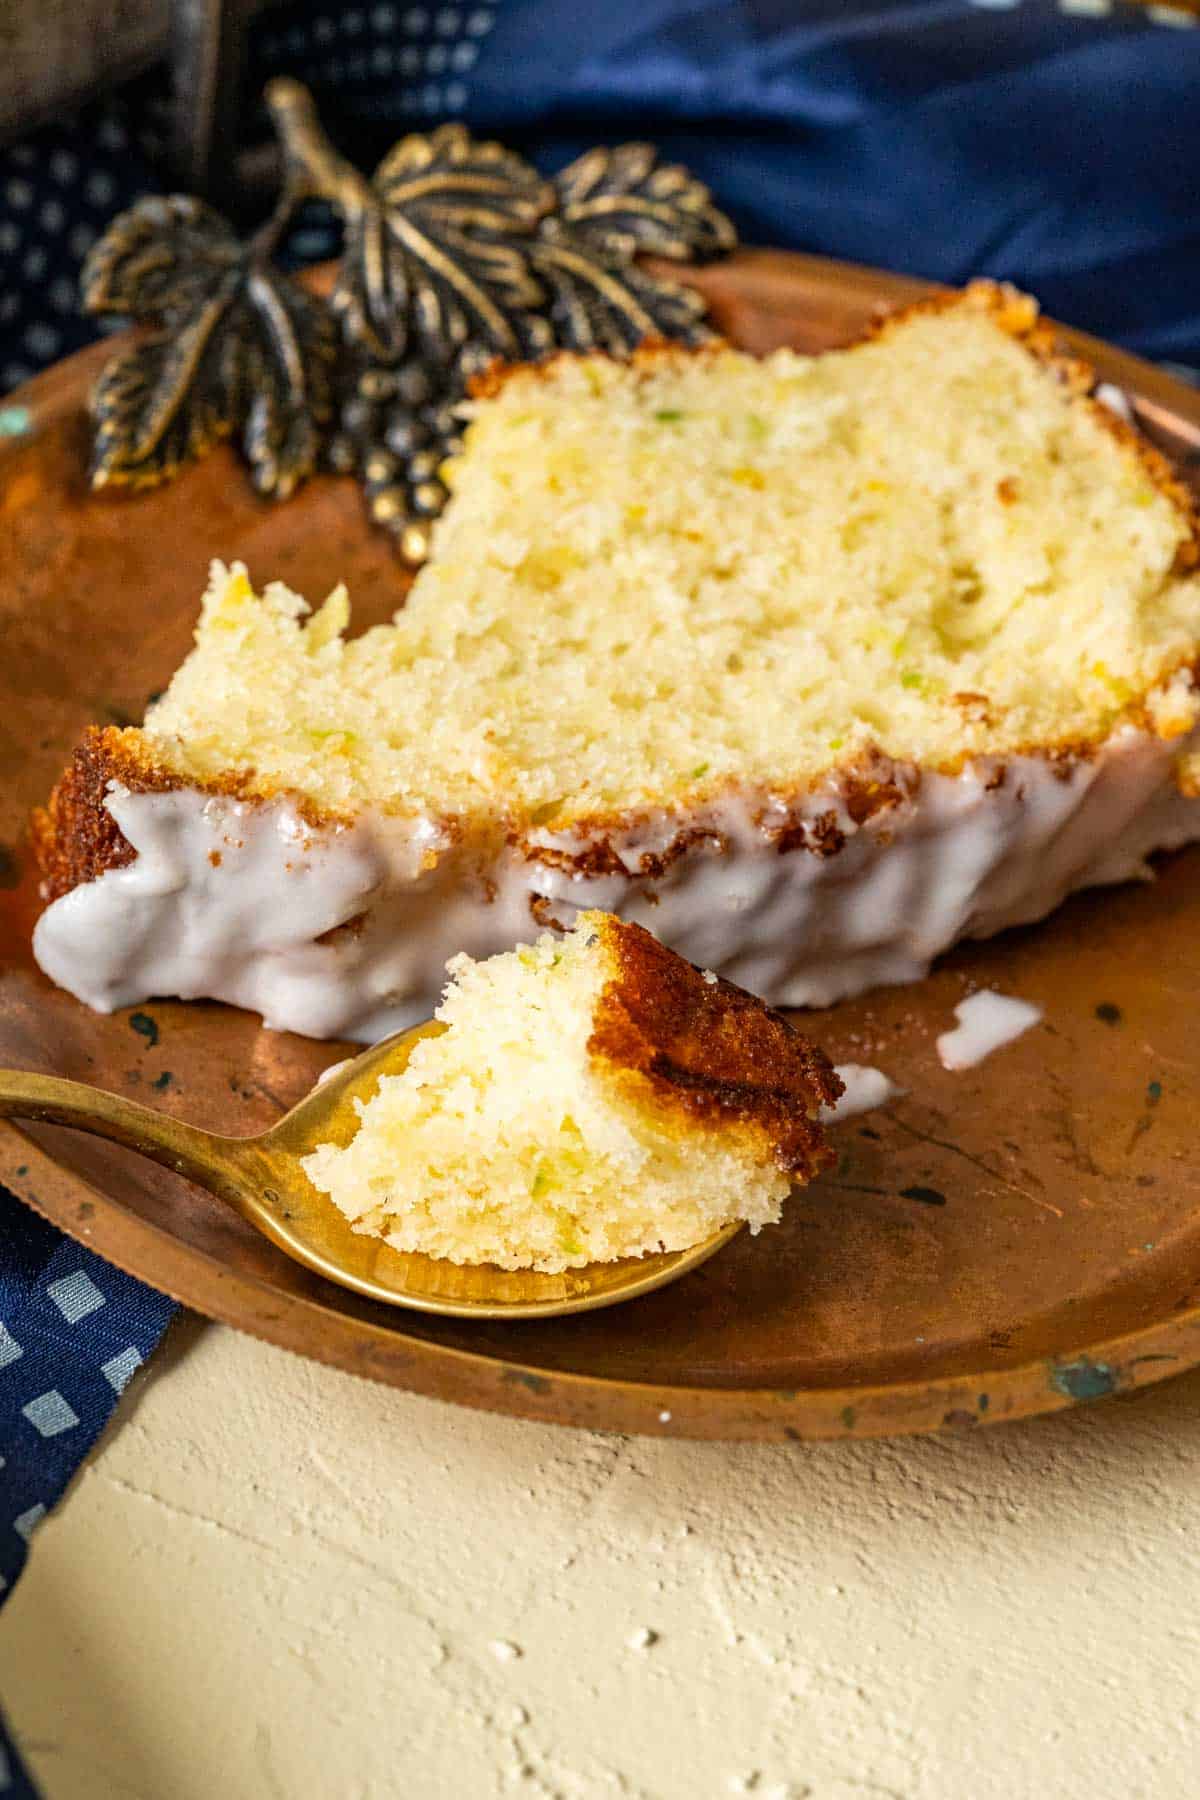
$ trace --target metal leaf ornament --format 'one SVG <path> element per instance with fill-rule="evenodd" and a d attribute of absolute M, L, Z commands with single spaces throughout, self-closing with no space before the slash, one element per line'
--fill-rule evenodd
<path fill-rule="evenodd" d="M 429 524 L 447 498 L 440 465 L 460 447 L 465 398 L 471 378 L 495 360 L 534 360 L 558 348 L 623 355 L 648 336 L 694 343 L 709 335 L 696 291 L 652 274 L 635 260 L 642 253 L 679 261 L 709 259 L 733 248 L 734 232 L 700 183 L 641 143 L 588 152 L 549 183 L 517 154 L 452 124 L 399 141 L 368 180 L 336 152 L 322 131 L 308 90 L 280 79 L 265 94 L 284 151 L 285 185 L 271 221 L 245 244 L 220 216 L 197 200 L 145 200 L 115 220 L 84 266 L 84 304 L 91 311 L 126 314 L 150 330 L 109 364 L 95 387 L 92 482 L 146 485 L 166 478 L 222 438 L 236 433 L 260 492 L 283 499 L 320 463 L 360 478 L 371 518 L 392 532 L 405 559 L 417 563 L 428 551 Z M 299 203 L 314 196 L 331 201 L 344 223 L 344 252 L 328 302 L 280 273 L 270 259 Z"/>
<path fill-rule="evenodd" d="M 653 146 L 634 143 L 589 151 L 557 176 L 558 209 L 542 221 L 533 264 L 551 295 L 550 309 L 559 343 L 576 350 L 600 349 L 619 356 L 647 337 L 655 336 L 696 343 L 708 336 L 703 301 L 693 289 L 651 276 L 633 260 L 642 252 L 677 261 L 710 259 L 730 251 L 737 240 L 730 221 L 713 206 L 707 189 L 680 166 L 660 164 Z"/>
<path fill-rule="evenodd" d="M 535 313 L 543 295 L 529 268 L 526 240 L 553 202 L 553 192 L 522 159 L 494 142 L 476 143 L 462 126 L 449 123 L 428 136 L 409 135 L 393 148 L 360 193 L 346 222 L 346 245 L 332 304 L 341 317 L 348 337 L 384 364 L 415 357 L 437 366 L 449 366 L 468 343 L 485 344 L 494 354 L 514 358 L 548 344 L 545 321 Z"/>
<path fill-rule="evenodd" d="M 83 273 L 84 305 L 93 313 L 120 313 L 148 326 L 147 333 L 107 364 L 92 393 L 94 434 L 91 470 L 93 485 L 153 486 L 236 431 L 260 493 L 286 499 L 315 467 L 332 410 L 337 334 L 323 304 L 271 266 L 255 245 L 243 245 L 222 217 L 196 199 L 144 199 L 117 219 L 89 255 Z"/>
<path fill-rule="evenodd" d="M 555 203 L 555 191 L 529 164 L 497 143 L 475 141 L 460 124 L 445 124 L 430 135 L 409 135 L 392 148 L 368 182 L 322 144 L 314 156 L 315 116 L 302 89 L 276 83 L 271 101 L 286 144 L 322 193 L 334 198 L 345 224 L 344 250 L 330 304 L 342 327 L 344 352 L 340 429 L 329 442 L 328 461 L 339 472 L 359 472 L 371 519 L 395 533 L 407 561 L 421 561 L 428 548 L 427 522 L 443 506 L 447 492 L 436 471 L 459 446 L 460 407 L 470 377 L 498 357 L 510 360 L 540 356 L 555 345 L 554 329 L 542 310 L 546 294 L 532 272 L 528 249 L 539 221 Z"/>

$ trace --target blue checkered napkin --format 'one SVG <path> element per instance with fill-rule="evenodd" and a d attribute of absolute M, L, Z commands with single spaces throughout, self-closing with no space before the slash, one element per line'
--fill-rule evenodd
<path fill-rule="evenodd" d="M 0 1189 L 0 1591 L 5 1591 L 22 1569 L 32 1529 L 59 1498 L 76 1468 L 103 1428 L 124 1386 L 158 1341 L 175 1309 L 175 1303 L 108 1265 L 23 1207 L 12 1195 Z"/>
<path fill-rule="evenodd" d="M 26 1209 L 15 1197 L 0 1187 L 0 1602 L 23 1567 L 30 1536 L 41 1518 L 54 1506 L 108 1419 L 123 1388 L 160 1339 L 176 1304 L 108 1265 Z M 7 1800 L 36 1800 L 36 1794 L 0 1724 L 0 1794 Z"/>

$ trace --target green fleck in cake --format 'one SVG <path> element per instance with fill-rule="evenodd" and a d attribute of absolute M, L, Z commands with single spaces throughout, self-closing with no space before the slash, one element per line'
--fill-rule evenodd
<path fill-rule="evenodd" d="M 570 933 L 476 963 L 463 955 L 448 965 L 453 979 L 437 1015 L 445 1030 L 418 1043 L 400 1074 L 382 1078 L 348 1147 L 323 1145 L 303 1162 L 310 1179 L 363 1232 L 380 1235 L 396 1248 L 464 1262 L 552 1271 L 691 1246 L 732 1221 L 775 1223 L 791 1189 L 808 1181 L 829 1159 L 817 1115 L 841 1093 L 841 1082 L 820 1052 L 762 1002 L 682 961 L 642 929 L 598 912 L 586 912 Z"/>

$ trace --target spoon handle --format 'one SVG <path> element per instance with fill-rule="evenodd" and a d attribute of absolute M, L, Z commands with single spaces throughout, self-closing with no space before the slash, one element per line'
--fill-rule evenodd
<path fill-rule="evenodd" d="M 247 1179 L 251 1178 L 256 1140 L 224 1138 L 123 1097 L 70 1080 L 22 1071 L 0 1071 L 0 1117 L 49 1122 L 75 1128 L 123 1145 L 198 1183 L 220 1198 L 243 1210 Z"/>

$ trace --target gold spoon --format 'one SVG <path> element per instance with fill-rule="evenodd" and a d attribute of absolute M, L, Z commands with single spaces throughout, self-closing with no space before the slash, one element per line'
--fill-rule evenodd
<path fill-rule="evenodd" d="M 60 1078 L 0 1070 L 0 1117 L 45 1121 L 77 1128 L 124 1145 L 189 1178 L 229 1205 L 290 1257 L 330 1280 L 377 1301 L 437 1314 L 496 1319 L 544 1317 L 603 1307 L 650 1292 L 703 1263 L 736 1234 L 741 1222 L 727 1226 L 686 1250 L 591 1265 L 559 1274 L 502 1270 L 490 1265 L 461 1265 L 415 1253 L 398 1252 L 376 1237 L 356 1234 L 330 1200 L 313 1189 L 299 1161 L 324 1141 L 347 1145 L 358 1126 L 353 1099 L 369 1099 L 381 1074 L 400 1072 L 417 1040 L 443 1028 L 432 1021 L 382 1042 L 337 1068 L 264 1134 L 234 1139 L 210 1133 L 123 1097 Z"/>

